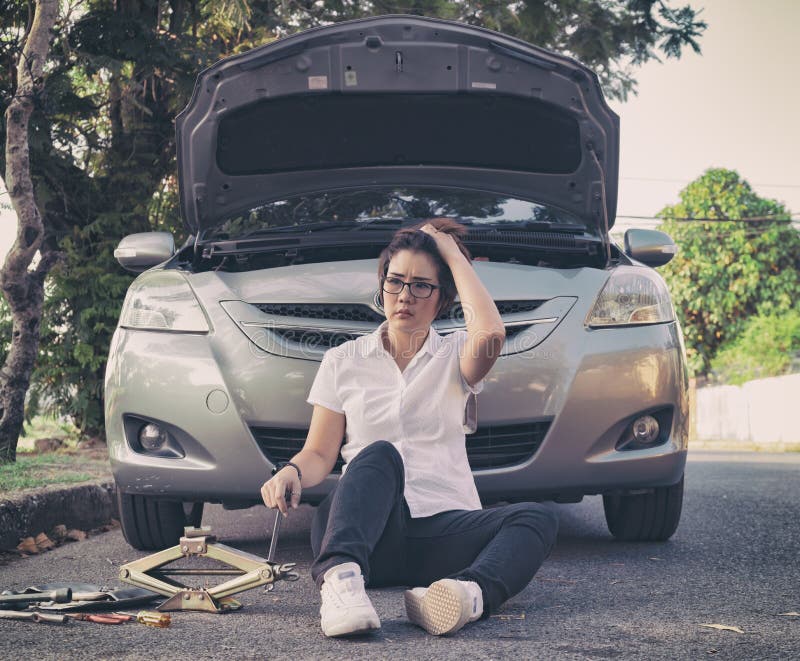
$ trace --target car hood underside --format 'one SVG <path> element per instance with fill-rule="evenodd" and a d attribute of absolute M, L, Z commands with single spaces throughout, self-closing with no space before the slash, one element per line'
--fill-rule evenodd
<path fill-rule="evenodd" d="M 367 185 L 424 185 L 462 187 L 503 193 L 554 205 L 601 226 L 613 224 L 617 198 L 619 118 L 605 104 L 596 75 L 575 61 L 492 31 L 454 22 L 410 16 L 381 16 L 311 29 L 219 62 L 200 74 L 190 103 L 177 119 L 179 182 L 182 214 L 190 232 L 199 233 L 256 204 L 309 191 Z"/>

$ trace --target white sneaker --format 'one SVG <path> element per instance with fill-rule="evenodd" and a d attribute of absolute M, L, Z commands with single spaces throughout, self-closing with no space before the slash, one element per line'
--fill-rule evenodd
<path fill-rule="evenodd" d="M 359 634 L 380 628 L 380 620 L 364 589 L 364 578 L 358 563 L 350 562 L 335 566 L 326 571 L 321 589 L 322 604 L 320 610 L 322 631 L 325 635 L 331 637 Z"/>
<path fill-rule="evenodd" d="M 434 635 L 444 635 L 454 633 L 468 623 L 479 619 L 483 612 L 483 598 L 480 586 L 476 582 L 451 579 L 443 579 L 433 583 L 429 588 L 416 588 L 405 591 L 405 603 L 407 615 L 410 621 Z"/>

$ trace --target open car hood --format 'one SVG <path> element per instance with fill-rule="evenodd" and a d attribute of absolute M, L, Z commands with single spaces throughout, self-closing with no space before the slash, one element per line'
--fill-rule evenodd
<path fill-rule="evenodd" d="M 492 31 L 449 21 L 401 15 L 368 18 L 311 29 L 218 62 L 200 74 L 189 104 L 176 119 L 181 211 L 188 230 L 195 235 L 257 204 L 310 191 L 368 185 L 410 185 L 453 186 L 506 194 L 559 207 L 603 228 L 603 199 L 609 227 L 613 225 L 617 199 L 619 118 L 606 105 L 596 75 L 578 62 Z"/>

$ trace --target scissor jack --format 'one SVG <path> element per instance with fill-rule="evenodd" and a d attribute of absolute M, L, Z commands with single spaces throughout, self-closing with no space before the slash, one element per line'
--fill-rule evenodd
<path fill-rule="evenodd" d="M 158 607 L 158 611 L 203 611 L 220 613 L 241 608 L 241 604 L 230 596 L 265 584 L 267 591 L 271 590 L 277 580 L 296 581 L 299 577 L 293 569 L 297 563 L 273 563 L 272 559 L 279 526 L 278 511 L 268 560 L 218 543 L 208 527 L 186 527 L 178 545 L 123 565 L 120 570 L 120 580 L 133 585 L 153 591 L 169 598 Z M 176 560 L 192 556 L 207 558 L 221 562 L 232 567 L 223 569 L 187 568 L 163 569 L 164 566 Z M 196 576 L 236 576 L 229 580 L 209 588 L 192 588 L 170 578 L 179 575 Z"/>

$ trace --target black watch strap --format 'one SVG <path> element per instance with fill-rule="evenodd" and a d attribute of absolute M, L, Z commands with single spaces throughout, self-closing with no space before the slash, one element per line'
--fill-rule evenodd
<path fill-rule="evenodd" d="M 299 467 L 294 463 L 290 461 L 285 462 L 280 462 L 276 464 L 272 471 L 273 476 L 282 469 L 287 466 L 291 466 L 296 470 L 298 475 L 298 479 L 302 480 L 302 473 Z"/>

